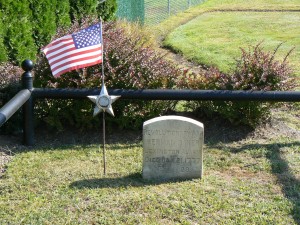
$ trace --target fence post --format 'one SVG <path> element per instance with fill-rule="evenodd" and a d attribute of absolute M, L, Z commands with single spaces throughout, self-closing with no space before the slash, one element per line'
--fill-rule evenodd
<path fill-rule="evenodd" d="M 30 97 L 27 101 L 23 106 L 23 142 L 24 144 L 29 146 L 33 146 L 34 142 L 34 127 L 33 120 L 34 122 L 33 105 L 33 98 L 31 95 Z M 31 91 L 33 90 L 33 78 L 31 72 L 34 66 L 32 61 L 27 59 L 22 62 L 22 69 L 25 71 L 22 75 L 22 79 L 21 77 L 22 83 L 22 88 Z"/>

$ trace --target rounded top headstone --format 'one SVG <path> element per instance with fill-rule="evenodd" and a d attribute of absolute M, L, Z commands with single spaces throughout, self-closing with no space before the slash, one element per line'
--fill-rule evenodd
<path fill-rule="evenodd" d="M 31 71 L 33 69 L 34 65 L 32 61 L 28 59 L 27 59 L 23 61 L 21 65 L 22 69 L 27 72 Z"/>
<path fill-rule="evenodd" d="M 203 156 L 204 134 L 204 127 L 201 122 L 182 116 L 171 115 L 167 116 L 157 117 L 144 122 L 143 129 L 143 179 L 150 179 L 167 180 L 172 179 L 190 179 L 201 178 L 203 173 Z"/>

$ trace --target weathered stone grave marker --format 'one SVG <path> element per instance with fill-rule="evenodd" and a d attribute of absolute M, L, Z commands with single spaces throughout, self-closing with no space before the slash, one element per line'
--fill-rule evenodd
<path fill-rule="evenodd" d="M 203 153 L 204 131 L 203 124 L 195 120 L 180 116 L 162 116 L 146 121 L 143 126 L 143 179 L 157 179 L 161 180 L 176 179 L 184 179 L 201 178 L 203 171 Z"/>

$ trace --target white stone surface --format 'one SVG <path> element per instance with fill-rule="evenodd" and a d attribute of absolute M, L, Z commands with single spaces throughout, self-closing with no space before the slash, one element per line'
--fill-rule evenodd
<path fill-rule="evenodd" d="M 143 179 L 157 179 L 161 180 L 178 179 L 184 179 L 201 178 L 203 173 L 203 153 L 204 131 L 203 124 L 195 120 L 180 116 L 162 116 L 144 122 L 143 129 Z"/>

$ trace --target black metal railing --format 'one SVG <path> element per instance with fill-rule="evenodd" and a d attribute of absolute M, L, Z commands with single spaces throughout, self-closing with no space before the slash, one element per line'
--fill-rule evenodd
<path fill-rule="evenodd" d="M 31 93 L 29 90 L 25 89 L 20 91 L 15 95 L 15 96 L 0 109 L 0 127 L 15 113 L 18 109 L 22 107 L 25 102 L 30 98 L 31 94 Z"/>
<path fill-rule="evenodd" d="M 165 89 L 161 90 L 155 89 L 131 90 L 115 89 L 109 89 L 108 91 L 109 95 L 119 95 L 123 99 L 157 100 L 191 100 L 214 101 L 262 101 L 285 102 L 300 102 L 300 91 L 235 91 L 227 90 L 175 90 Z M 0 109 L 0 127 L 23 105 L 23 135 L 24 144 L 29 146 L 34 144 L 34 126 L 33 122 L 34 114 L 34 99 L 48 98 L 55 99 L 85 99 L 90 95 L 97 95 L 100 93 L 100 89 L 62 89 L 37 88 L 33 88 L 33 79 L 30 71 L 33 69 L 33 64 L 30 60 L 26 60 L 22 63 L 22 67 L 25 71 L 22 76 L 22 90 L 12 99 Z"/>
<path fill-rule="evenodd" d="M 180 89 L 182 90 L 162 89 L 149 89 L 135 90 L 113 89 L 108 89 L 109 95 L 116 95 L 121 96 L 122 99 L 156 100 L 184 100 L 221 101 L 263 101 L 286 102 L 295 102 L 300 101 L 300 92 L 294 91 L 246 91 L 218 90 L 188 90 Z M 101 89 L 47 89 L 35 88 L 32 93 L 34 98 L 68 99 L 83 99 L 90 95 L 98 95 Z"/>

